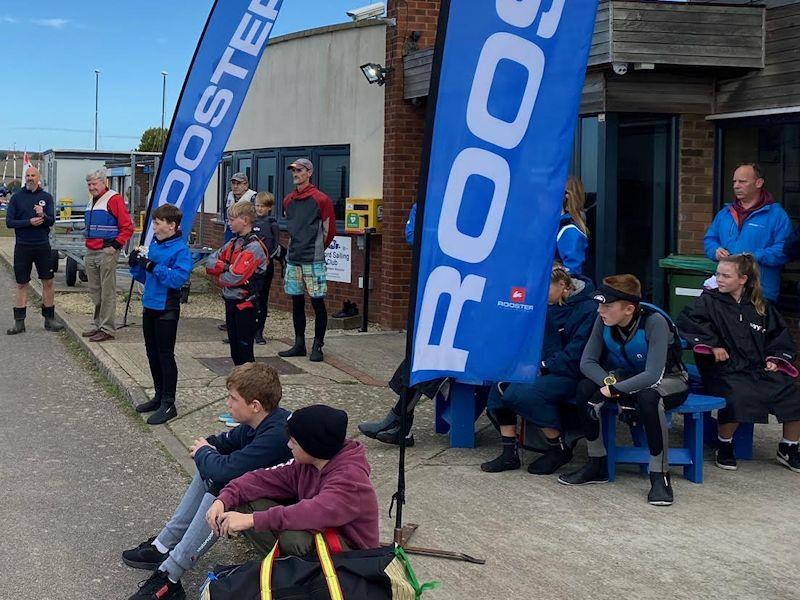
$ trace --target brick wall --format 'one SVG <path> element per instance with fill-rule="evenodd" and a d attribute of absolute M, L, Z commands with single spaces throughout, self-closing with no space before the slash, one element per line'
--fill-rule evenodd
<path fill-rule="evenodd" d="M 703 254 L 703 237 L 713 218 L 714 126 L 701 115 L 686 114 L 681 116 L 679 150 L 679 208 L 678 231 L 678 252 L 686 254 Z"/>
<path fill-rule="evenodd" d="M 398 26 L 387 28 L 387 65 L 394 69 L 386 84 L 385 103 L 384 185 L 383 189 L 385 230 L 381 268 L 382 274 L 382 300 L 380 322 L 387 327 L 405 328 L 408 308 L 411 253 L 404 239 L 403 230 L 411 206 L 416 199 L 425 122 L 425 104 L 416 104 L 403 99 L 403 57 L 408 48 L 407 42 L 412 31 L 419 31 L 421 36 L 417 43 L 419 48 L 434 47 L 440 0 L 388 0 L 387 16 L 396 19 Z"/>

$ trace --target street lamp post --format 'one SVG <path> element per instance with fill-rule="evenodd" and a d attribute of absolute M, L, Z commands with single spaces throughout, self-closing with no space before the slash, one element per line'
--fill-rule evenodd
<path fill-rule="evenodd" d="M 99 78 L 100 70 L 95 68 L 94 72 L 96 76 L 95 95 L 95 125 L 94 150 L 96 151 L 98 148 L 98 118 L 99 96 Z"/>
<path fill-rule="evenodd" d="M 162 71 L 162 106 L 161 125 L 162 133 L 165 127 L 165 108 L 166 86 L 166 79 L 168 74 L 166 71 Z"/>

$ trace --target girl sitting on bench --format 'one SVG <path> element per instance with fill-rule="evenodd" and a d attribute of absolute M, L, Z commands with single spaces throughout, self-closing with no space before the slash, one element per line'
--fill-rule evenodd
<path fill-rule="evenodd" d="M 556 263 L 552 268 L 539 376 L 531 383 L 499 383 L 492 385 L 488 398 L 487 409 L 498 423 L 502 438 L 502 452 L 498 457 L 480 465 L 484 472 L 499 472 L 521 468 L 516 436 L 517 414 L 541 428 L 547 442 L 547 449 L 543 455 L 529 465 L 528 472 L 532 474 L 551 474 L 572 459 L 572 449 L 565 441 L 562 420 L 563 407 L 575 396 L 577 384 L 581 377 L 579 368 L 581 355 L 595 319 L 596 306 L 593 300 L 593 286 L 589 280 L 571 275 L 563 265 Z"/>
<path fill-rule="evenodd" d="M 708 394 L 724 397 L 728 405 L 718 413 L 718 442 L 716 465 L 725 470 L 736 470 L 737 464 L 733 449 L 732 437 L 739 423 L 767 423 L 769 413 L 773 413 L 783 426 L 783 438 L 777 448 L 777 462 L 800 474 L 800 454 L 797 447 L 800 434 L 800 392 L 793 382 L 799 371 L 794 367 L 795 347 L 782 316 L 763 296 L 758 265 L 751 254 L 740 254 L 720 258 L 716 273 L 716 288 L 707 289 L 691 304 L 684 309 L 677 322 L 682 335 L 692 344 L 697 360 L 697 365 Z"/>

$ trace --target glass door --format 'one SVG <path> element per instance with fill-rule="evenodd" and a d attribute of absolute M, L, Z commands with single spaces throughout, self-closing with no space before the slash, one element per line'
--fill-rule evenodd
<path fill-rule="evenodd" d="M 674 123 L 671 117 L 647 118 L 649 119 L 620 117 L 618 132 L 616 229 L 615 243 L 616 255 L 616 273 L 631 273 L 638 277 L 642 283 L 644 297 L 662 306 L 665 298 L 665 279 L 663 271 L 658 265 L 658 261 L 667 255 L 672 245 L 672 224 L 674 152 Z"/>

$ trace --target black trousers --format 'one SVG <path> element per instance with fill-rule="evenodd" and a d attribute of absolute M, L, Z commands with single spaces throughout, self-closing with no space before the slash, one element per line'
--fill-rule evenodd
<path fill-rule="evenodd" d="M 165 397 L 174 398 L 176 393 L 178 371 L 174 353 L 179 317 L 179 310 L 160 311 L 144 308 L 142 322 L 145 345 L 151 374 L 156 392 Z"/>
<path fill-rule="evenodd" d="M 576 395 L 578 410 L 583 430 L 588 443 L 599 440 L 600 434 L 600 420 L 592 418 L 589 404 L 595 405 L 606 402 L 616 402 L 636 407 L 646 436 L 651 456 L 657 456 L 662 454 L 664 449 L 664 424 L 662 420 L 662 414 L 682 404 L 687 399 L 688 391 L 662 397 L 655 389 L 644 389 L 634 394 L 626 395 L 612 399 L 607 398 L 601 394 L 600 387 L 590 380 L 584 379 L 578 384 Z M 663 400 L 663 408 L 659 411 L 659 405 Z"/>
<path fill-rule="evenodd" d="M 256 328 L 256 331 L 263 330 L 268 310 L 269 295 L 274 274 L 274 263 L 270 259 L 263 282 L 263 286 L 258 295 L 258 312 Z"/>
<path fill-rule="evenodd" d="M 256 306 L 241 309 L 236 306 L 241 303 L 239 300 L 225 300 L 227 332 L 228 334 L 231 357 L 235 367 L 250 362 L 255 362 L 253 347 L 257 322 L 258 310 Z"/>

